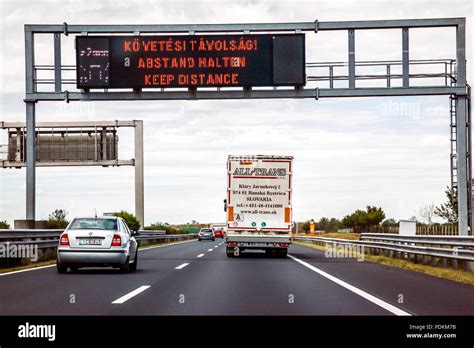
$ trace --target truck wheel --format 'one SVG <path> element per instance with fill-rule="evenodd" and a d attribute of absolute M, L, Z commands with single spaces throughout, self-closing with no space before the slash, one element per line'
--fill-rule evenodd
<path fill-rule="evenodd" d="M 287 258 L 287 256 L 288 250 L 286 249 L 280 249 L 278 252 L 278 257 L 281 258 Z"/>
<path fill-rule="evenodd" d="M 265 252 L 266 256 L 271 256 L 275 255 L 275 249 L 265 249 Z"/>
<path fill-rule="evenodd" d="M 234 257 L 233 248 L 226 247 L 226 253 L 228 257 Z"/>

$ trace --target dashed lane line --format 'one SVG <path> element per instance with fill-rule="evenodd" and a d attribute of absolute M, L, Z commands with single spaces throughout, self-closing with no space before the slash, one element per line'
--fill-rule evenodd
<path fill-rule="evenodd" d="M 146 290 L 151 287 L 148 285 L 144 285 L 142 286 L 141 286 L 135 290 L 119 298 L 112 302 L 112 304 L 122 304 L 132 298 L 136 296 L 142 292 Z"/>
<path fill-rule="evenodd" d="M 184 263 L 180 265 L 175 268 L 175 269 L 179 270 L 184 268 L 185 267 L 189 265 L 189 263 Z"/>

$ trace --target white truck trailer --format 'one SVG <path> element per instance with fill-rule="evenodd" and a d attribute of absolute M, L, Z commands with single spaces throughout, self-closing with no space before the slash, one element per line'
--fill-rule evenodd
<path fill-rule="evenodd" d="M 228 257 L 239 256 L 241 252 L 247 249 L 258 249 L 282 257 L 286 257 L 291 240 L 292 214 L 292 166 L 293 156 L 276 156 L 258 155 L 256 156 L 229 156 L 227 165 L 228 179 L 227 195 L 225 208 L 227 212 L 227 233 L 226 237 L 227 253 Z"/>

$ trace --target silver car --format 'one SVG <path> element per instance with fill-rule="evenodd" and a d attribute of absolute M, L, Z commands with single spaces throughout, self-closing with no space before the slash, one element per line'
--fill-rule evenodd
<path fill-rule="evenodd" d="M 198 234 L 198 241 L 205 240 L 210 240 L 215 241 L 215 238 L 213 230 L 210 228 L 201 228 Z"/>
<path fill-rule="evenodd" d="M 110 267 L 119 268 L 123 272 L 136 271 L 138 258 L 138 244 L 134 237 L 137 233 L 131 232 L 122 218 L 109 216 L 102 217 L 84 217 L 76 218 L 69 224 L 61 235 L 57 252 L 57 269 L 58 273 L 66 273 L 68 268 L 74 271 L 82 267 Z"/>

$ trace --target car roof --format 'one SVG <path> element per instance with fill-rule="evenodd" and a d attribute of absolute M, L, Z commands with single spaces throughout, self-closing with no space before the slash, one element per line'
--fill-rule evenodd
<path fill-rule="evenodd" d="M 80 216 L 78 217 L 73 218 L 76 219 L 115 219 L 115 220 L 119 219 L 119 217 L 111 216 L 96 216 L 98 217 L 92 216 Z"/>

